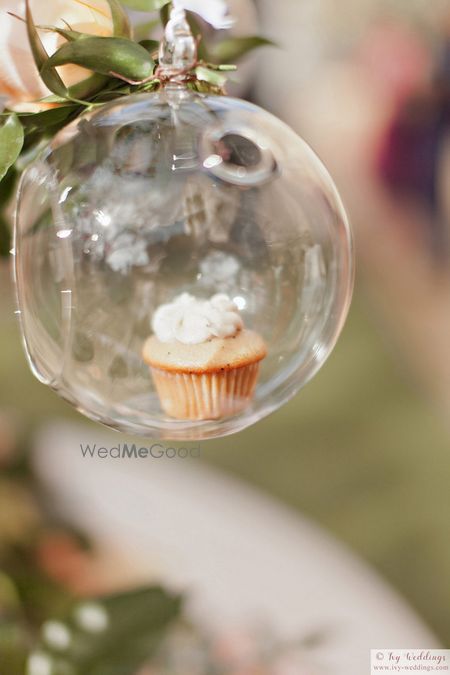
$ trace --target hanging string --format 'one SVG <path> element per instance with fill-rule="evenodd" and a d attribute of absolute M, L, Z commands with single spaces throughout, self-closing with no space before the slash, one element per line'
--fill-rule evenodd
<path fill-rule="evenodd" d="M 173 7 L 171 11 L 169 20 L 166 25 L 163 39 L 161 42 L 159 54 L 159 65 L 155 74 L 158 79 L 164 84 L 171 82 L 181 82 L 186 79 L 186 75 L 194 69 L 198 63 L 198 43 L 191 30 L 184 9 L 177 7 Z"/>

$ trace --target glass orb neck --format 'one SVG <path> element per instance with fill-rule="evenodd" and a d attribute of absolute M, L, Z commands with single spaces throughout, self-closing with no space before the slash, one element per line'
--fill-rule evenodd
<path fill-rule="evenodd" d="M 186 18 L 184 10 L 173 9 L 165 30 L 165 34 L 160 46 L 159 59 L 159 74 L 162 79 L 175 83 L 182 83 L 186 80 L 186 75 L 191 69 L 195 67 L 197 60 L 197 44 Z"/>

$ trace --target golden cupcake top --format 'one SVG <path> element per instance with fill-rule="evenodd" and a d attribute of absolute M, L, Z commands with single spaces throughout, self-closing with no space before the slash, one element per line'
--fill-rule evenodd
<path fill-rule="evenodd" d="M 155 334 L 146 341 L 143 351 L 143 358 L 150 366 L 170 371 L 196 373 L 224 371 L 246 366 L 259 361 L 266 357 L 267 351 L 264 341 L 256 332 L 244 329 L 231 337 L 220 338 L 214 337 L 200 344 L 185 344 L 179 341 L 161 342 Z"/>

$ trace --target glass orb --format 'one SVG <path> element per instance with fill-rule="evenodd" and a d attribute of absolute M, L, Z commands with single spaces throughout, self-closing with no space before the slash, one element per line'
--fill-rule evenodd
<path fill-rule="evenodd" d="M 74 121 L 60 132 L 23 175 L 18 203 L 15 244 L 15 272 L 21 321 L 27 356 L 34 375 L 90 418 L 121 431 L 154 438 L 178 440 L 214 438 L 240 431 L 276 410 L 295 395 L 322 366 L 336 343 L 348 310 L 353 284 L 353 257 L 351 233 L 339 195 L 327 171 L 306 143 L 281 121 L 253 104 L 226 97 L 197 95 L 181 87 L 168 87 L 159 93 L 122 98 Z M 240 409 L 209 419 L 176 419 L 165 412 L 147 362 L 143 359 L 143 347 L 152 332 L 151 321 L 157 309 L 185 292 L 203 300 L 225 293 L 239 310 L 245 327 L 263 338 L 268 354 L 261 362 L 255 391 Z"/>

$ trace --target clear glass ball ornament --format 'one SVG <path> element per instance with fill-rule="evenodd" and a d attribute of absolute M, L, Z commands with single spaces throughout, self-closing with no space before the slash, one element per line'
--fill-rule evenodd
<path fill-rule="evenodd" d="M 121 431 L 149 437 L 186 440 L 213 438 L 240 431 L 271 413 L 294 396 L 322 366 L 336 343 L 348 310 L 353 284 L 353 257 L 351 233 L 339 195 L 326 169 L 305 142 L 280 120 L 252 104 L 226 97 L 198 95 L 174 83 L 157 93 L 121 99 L 78 119 L 60 132 L 22 177 L 17 214 L 15 245 L 15 272 L 22 329 L 29 363 L 35 375 L 88 417 Z M 225 293 L 239 309 L 244 325 L 263 338 L 268 353 L 261 362 L 255 391 L 240 406 L 200 419 L 168 415 L 143 352 L 156 309 L 185 292 L 202 299 Z"/>

